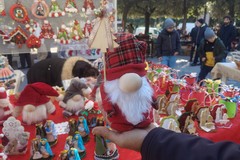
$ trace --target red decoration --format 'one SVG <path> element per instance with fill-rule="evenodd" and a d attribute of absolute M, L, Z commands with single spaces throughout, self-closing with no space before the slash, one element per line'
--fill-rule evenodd
<path fill-rule="evenodd" d="M 32 34 L 28 39 L 27 38 L 26 44 L 28 48 L 40 48 L 41 44 L 41 40 L 39 38 Z"/>
<path fill-rule="evenodd" d="M 84 33 L 85 37 L 89 37 L 93 28 L 91 23 L 90 20 L 86 20 L 88 21 L 85 23 L 84 29 Z"/>
<path fill-rule="evenodd" d="M 6 16 L 5 8 L 4 1 L 5 0 L 0 0 L 0 16 Z"/>
<path fill-rule="evenodd" d="M 47 17 L 49 13 L 49 8 L 45 1 L 46 0 L 39 0 L 36 2 L 34 2 L 31 8 L 32 13 L 36 18 L 43 19 Z"/>
<path fill-rule="evenodd" d="M 28 36 L 23 30 L 21 27 L 22 26 L 17 26 L 17 28 L 11 32 L 8 36 L 4 37 L 3 41 L 4 40 L 6 42 L 12 42 L 18 45 L 19 49 L 20 48 L 22 47 L 22 43 L 23 45 L 26 41 L 28 37 Z"/>
<path fill-rule="evenodd" d="M 23 23 L 28 23 L 29 20 L 28 13 L 25 7 L 18 1 L 17 2 L 17 3 L 11 6 L 11 7 L 9 12 L 12 19 L 18 22 Z"/>
<path fill-rule="evenodd" d="M 45 20 L 41 28 L 41 31 L 39 39 L 40 38 L 43 39 L 41 38 L 49 39 L 53 38 L 54 32 L 50 23 L 46 20 Z"/>

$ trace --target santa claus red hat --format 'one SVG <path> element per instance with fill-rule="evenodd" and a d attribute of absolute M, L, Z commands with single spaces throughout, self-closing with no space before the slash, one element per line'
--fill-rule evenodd
<path fill-rule="evenodd" d="M 49 85 L 41 82 L 36 82 L 38 83 L 28 84 L 21 93 L 16 103 L 14 104 L 17 106 L 24 106 L 28 104 L 35 105 L 33 106 L 38 106 L 47 103 L 51 99 L 46 96 L 55 96 L 55 97 L 59 96 L 58 92 L 55 90 Z"/>
<path fill-rule="evenodd" d="M 0 87 L 0 99 L 6 99 L 7 98 L 7 94 L 5 88 L 4 87 Z"/>
<path fill-rule="evenodd" d="M 146 71 L 145 68 L 146 66 L 145 61 L 145 57 L 147 46 L 145 42 L 137 40 L 132 34 L 128 33 L 117 33 L 115 34 L 116 40 L 115 40 L 119 45 L 119 47 L 115 48 L 114 51 L 108 51 L 105 57 L 106 65 L 106 80 L 110 81 L 113 80 L 118 79 L 123 75 L 126 73 L 135 73 L 142 77 L 142 76 L 146 75 Z"/>

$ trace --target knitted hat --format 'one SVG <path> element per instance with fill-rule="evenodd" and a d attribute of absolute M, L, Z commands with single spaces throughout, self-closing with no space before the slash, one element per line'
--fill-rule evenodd
<path fill-rule="evenodd" d="M 145 68 L 146 66 L 145 61 L 145 57 L 147 46 L 145 42 L 137 40 L 132 34 L 126 33 L 115 33 L 116 41 L 119 45 L 119 47 L 115 48 L 113 52 L 109 51 L 107 52 L 105 57 L 106 67 L 106 80 L 110 81 L 113 80 L 118 79 L 123 75 L 127 73 L 135 73 L 142 77 L 142 76 L 146 75 L 146 71 Z"/>
<path fill-rule="evenodd" d="M 83 89 L 88 90 L 86 91 L 90 93 L 89 94 L 91 93 L 91 89 L 80 79 L 77 76 L 76 78 L 72 79 L 70 85 L 66 91 L 65 90 L 65 94 L 63 100 L 64 103 L 67 103 L 67 101 L 76 95 L 79 95 L 84 96 Z"/>
<path fill-rule="evenodd" d="M 0 87 L 0 99 L 6 99 L 7 97 L 6 91 L 4 87 Z"/>
<path fill-rule="evenodd" d="M 17 106 L 24 106 L 30 104 L 36 106 L 38 106 L 47 103 L 51 99 L 46 96 L 55 96 L 55 97 L 59 96 L 58 92 L 51 87 L 50 85 L 40 82 L 35 82 L 37 83 L 29 84 L 27 85 L 21 93 L 16 103 L 14 104 Z"/>
<path fill-rule="evenodd" d="M 216 36 L 214 32 L 211 28 L 208 27 L 208 29 L 207 27 L 204 33 L 204 35 L 205 39 L 209 39 L 215 36 Z"/>
<path fill-rule="evenodd" d="M 201 18 L 197 20 L 199 23 L 204 24 L 205 22 L 206 21 L 202 18 Z"/>
<path fill-rule="evenodd" d="M 167 28 L 174 27 L 175 26 L 175 22 L 170 18 L 167 18 L 164 23 L 164 27 L 163 25 L 164 29 L 169 29 Z"/>

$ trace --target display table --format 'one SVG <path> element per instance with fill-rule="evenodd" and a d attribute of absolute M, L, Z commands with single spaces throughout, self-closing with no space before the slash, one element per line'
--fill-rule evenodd
<path fill-rule="evenodd" d="M 214 67 L 211 72 L 212 78 L 212 79 L 221 78 L 222 80 L 222 81 L 226 83 L 226 82 L 228 78 L 238 81 L 240 81 L 240 70 L 239 70 L 234 62 L 229 62 L 231 63 L 217 63 Z"/>

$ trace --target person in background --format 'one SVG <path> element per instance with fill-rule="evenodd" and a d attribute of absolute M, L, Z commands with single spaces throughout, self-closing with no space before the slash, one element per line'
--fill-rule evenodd
<path fill-rule="evenodd" d="M 221 26 L 219 34 L 219 37 L 223 42 L 228 52 L 229 51 L 231 50 L 231 44 L 235 39 L 237 34 L 236 29 L 231 22 L 231 17 L 229 16 L 225 16 L 224 19 L 223 25 Z M 225 62 L 228 53 L 227 51 L 224 59 Z"/>
<path fill-rule="evenodd" d="M 201 40 L 204 39 L 204 33 L 207 27 L 207 26 L 204 19 L 201 18 L 199 19 L 195 22 L 195 27 L 191 30 L 190 34 L 192 42 L 192 48 L 191 52 L 190 57 L 191 66 L 196 66 L 198 64 L 201 64 L 201 61 L 199 59 L 199 53 L 197 52 L 198 50 L 199 45 Z M 194 52 L 195 52 L 194 61 L 193 58 Z M 193 59 L 193 62 L 192 61 Z M 198 62 L 199 60 L 199 63 Z"/>
<path fill-rule="evenodd" d="M 143 160 L 239 160 L 240 154 L 240 145 L 232 142 L 213 142 L 204 138 L 197 136 L 187 134 L 179 133 L 164 129 L 160 127 L 156 127 L 152 124 L 146 128 L 142 129 L 134 129 L 130 131 L 120 133 L 115 131 L 110 130 L 106 127 L 95 127 L 92 131 L 94 135 L 99 135 L 113 142 L 119 146 L 123 148 L 134 150 L 140 152 Z"/>
<path fill-rule="evenodd" d="M 180 41 L 180 37 L 178 33 L 175 29 L 175 23 L 171 18 L 167 18 L 164 23 L 163 28 L 164 28 L 160 33 L 157 39 L 157 56 L 159 60 L 161 63 L 162 64 L 166 65 L 172 68 L 174 68 L 176 64 L 176 54 L 177 56 L 180 52 L 181 48 Z"/>
<path fill-rule="evenodd" d="M 214 32 L 211 28 L 207 28 L 204 33 L 204 39 L 200 43 L 200 45 L 198 51 L 200 55 L 201 61 L 202 59 L 202 64 L 200 72 L 198 78 L 198 82 L 206 78 L 207 74 L 210 72 L 217 62 L 222 62 L 225 56 L 226 49 L 222 41 L 216 36 Z"/>
<path fill-rule="evenodd" d="M 21 67 L 18 69 L 30 68 L 31 66 L 31 58 L 30 53 L 21 53 L 23 54 L 19 54 Z M 27 61 L 27 65 L 26 67 L 26 63 Z"/>
<path fill-rule="evenodd" d="M 133 34 L 134 30 L 133 24 L 131 23 L 127 25 L 127 29 L 129 33 Z"/>

